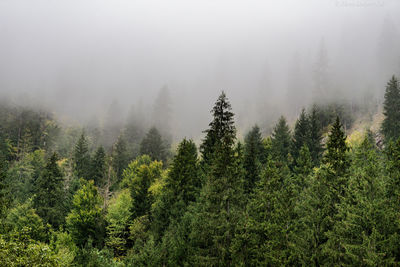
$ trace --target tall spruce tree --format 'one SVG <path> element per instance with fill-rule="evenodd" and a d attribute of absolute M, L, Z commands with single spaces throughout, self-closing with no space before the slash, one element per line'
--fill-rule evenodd
<path fill-rule="evenodd" d="M 234 125 L 233 116 L 230 105 L 224 93 L 222 93 L 215 105 L 213 111 L 214 118 L 210 125 L 210 129 L 206 131 L 207 135 L 202 147 L 203 156 L 205 156 L 204 160 L 208 161 L 206 166 L 209 166 L 209 171 L 207 172 L 206 181 L 201 193 L 199 200 L 193 210 L 194 213 L 191 228 L 190 238 L 194 253 L 190 256 L 192 263 L 201 263 L 205 265 L 216 266 L 228 266 L 232 264 L 232 257 L 230 249 L 236 228 L 237 223 L 243 214 L 242 210 L 244 205 L 243 182 L 242 171 L 238 156 L 234 148 L 236 130 Z"/>
<path fill-rule="evenodd" d="M 288 160 L 289 151 L 290 153 L 291 136 L 288 124 L 284 116 L 281 116 L 273 131 L 271 140 L 272 144 L 272 152 L 275 160 L 279 161 L 283 163 L 287 163 L 289 159 Z"/>
<path fill-rule="evenodd" d="M 293 209 L 295 200 L 291 177 L 287 165 L 277 164 L 273 161 L 269 159 L 254 192 L 252 195 L 247 207 L 245 216 L 242 216 L 235 233 L 235 238 L 231 245 L 231 249 L 233 256 L 233 262 L 239 266 L 289 266 L 294 264 L 291 260 L 290 234 L 294 227 L 293 220 L 294 214 Z"/>
<path fill-rule="evenodd" d="M 328 233 L 333 230 L 334 223 L 338 218 L 338 208 L 345 194 L 348 181 L 348 171 L 350 164 L 350 160 L 348 154 L 349 149 L 346 143 L 346 136 L 342 130 L 342 126 L 338 117 L 331 130 L 327 144 L 327 151 L 324 156 L 323 163 L 319 169 L 305 182 L 309 185 L 303 192 L 296 206 L 296 212 L 298 217 L 297 226 L 297 231 L 293 233 L 294 248 L 298 257 L 297 261 L 303 265 L 319 266 L 325 264 L 335 264 L 330 262 L 331 258 L 327 249 Z"/>
<path fill-rule="evenodd" d="M 387 203 L 385 199 L 385 183 L 383 169 L 382 160 L 374 146 L 370 141 L 367 135 L 360 146 L 356 148 L 354 159 L 350 172 L 348 187 L 340 203 L 337 207 L 338 213 L 332 230 L 328 231 L 327 235 L 328 239 L 327 244 L 324 249 L 324 253 L 334 265 L 355 265 L 359 266 L 363 265 L 370 266 L 389 265 L 393 264 L 392 259 L 385 249 L 385 245 L 388 241 L 385 235 L 392 227 L 390 215 L 387 212 Z"/>
<path fill-rule="evenodd" d="M 90 156 L 88 147 L 88 143 L 84 133 L 83 131 L 75 146 L 73 154 L 74 165 L 74 169 L 78 178 L 90 179 L 89 175 L 90 165 Z"/>
<path fill-rule="evenodd" d="M 319 111 L 317 106 L 315 105 L 314 104 L 309 115 L 308 122 L 309 120 L 310 137 L 308 145 L 310 151 L 313 164 L 313 166 L 318 166 L 320 163 L 323 151 L 324 151 L 322 143 L 322 127 L 321 123 L 319 119 Z"/>
<path fill-rule="evenodd" d="M 96 186 L 101 186 L 105 183 L 104 179 L 106 170 L 106 155 L 103 147 L 101 145 L 96 151 L 91 161 L 90 179 L 93 179 Z"/>
<path fill-rule="evenodd" d="M 308 118 L 304 109 L 302 109 L 301 113 L 298 119 L 295 124 L 295 127 L 291 144 L 291 155 L 293 156 L 295 165 L 298 166 L 297 158 L 299 157 L 300 151 L 304 145 L 308 146 L 311 142 L 310 139 L 310 124 Z"/>
<path fill-rule="evenodd" d="M 161 135 L 157 129 L 158 128 L 152 127 L 143 139 L 141 143 L 140 150 L 140 154 L 142 155 L 146 155 L 150 156 L 152 160 L 154 160 L 161 161 L 165 163 L 167 159 L 168 152 L 168 148 L 165 141 L 163 140 Z"/>
<path fill-rule="evenodd" d="M 382 132 L 385 138 L 385 142 L 388 143 L 390 140 L 395 141 L 400 137 L 400 91 L 398 79 L 394 75 L 386 86 L 386 89 L 384 103 L 384 112 L 385 118 L 382 124 Z"/>
<path fill-rule="evenodd" d="M 244 152 L 244 157 L 243 166 L 246 172 L 245 177 L 245 182 L 244 186 L 247 193 L 251 192 L 255 185 L 258 181 L 260 177 L 261 166 L 266 160 L 267 154 L 266 156 L 266 151 L 264 147 L 263 142 L 261 135 L 260 129 L 256 124 L 252 129 L 245 137 Z"/>
<path fill-rule="evenodd" d="M 113 151 L 112 155 L 113 159 L 112 160 L 112 164 L 117 177 L 117 180 L 120 181 L 122 180 L 123 171 L 127 166 L 129 162 L 126 143 L 124 137 L 120 135 L 117 140 L 113 147 Z"/>
<path fill-rule="evenodd" d="M 205 130 L 206 135 L 200 147 L 200 151 L 202 156 L 202 163 L 208 165 L 212 163 L 215 151 L 216 145 L 222 144 L 224 136 L 234 136 L 235 134 L 234 120 L 233 119 L 234 115 L 231 110 L 231 106 L 224 92 L 223 91 L 218 98 L 211 112 L 213 116 L 213 120 L 209 125 L 209 129 Z"/>
<path fill-rule="evenodd" d="M 8 191 L 8 188 L 6 180 L 7 180 L 7 173 L 9 165 L 10 153 L 10 147 L 8 142 L 4 137 L 4 136 L 1 131 L 3 129 L 0 129 L 0 220 L 3 216 L 5 211 L 8 207 L 11 199 L 10 195 Z"/>
<path fill-rule="evenodd" d="M 179 222 L 186 210 L 188 205 L 196 200 L 200 191 L 201 183 L 199 172 L 197 149 L 193 141 L 185 139 L 179 144 L 177 153 L 174 158 L 172 165 L 165 180 L 164 187 L 160 197 L 155 203 L 152 208 L 153 224 L 153 229 L 157 236 L 160 237 L 166 229 L 172 220 Z"/>
<path fill-rule="evenodd" d="M 57 163 L 58 157 L 56 153 L 54 153 L 48 160 L 44 170 L 36 181 L 35 186 L 35 194 L 33 199 L 33 203 L 38 215 L 47 223 L 50 223 L 56 230 L 64 221 L 65 209 L 64 204 L 64 200 L 65 193 L 63 189 L 63 177 L 60 169 Z"/>

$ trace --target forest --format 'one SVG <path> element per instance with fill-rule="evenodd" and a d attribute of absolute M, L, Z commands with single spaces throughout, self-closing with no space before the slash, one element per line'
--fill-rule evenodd
<path fill-rule="evenodd" d="M 348 107 L 337 104 L 315 104 L 301 110 L 292 127 L 282 115 L 276 123 L 271 135 L 265 136 L 256 124 L 241 141 L 237 136 L 233 109 L 226 94 L 222 90 L 211 111 L 212 119 L 199 145 L 194 140 L 185 138 L 173 149 L 168 137 L 153 126 L 146 131 L 133 122 L 127 123 L 111 145 L 99 145 L 101 137 L 116 129 L 89 130 L 82 128 L 64 127 L 47 111 L 1 104 L 0 145 L 0 266 L 349 266 L 397 266 L 400 261 L 400 84 L 394 75 L 384 88 L 383 119 L 376 131 L 370 128 L 362 129 L 355 138 L 349 138 L 346 133 L 354 121 Z"/>

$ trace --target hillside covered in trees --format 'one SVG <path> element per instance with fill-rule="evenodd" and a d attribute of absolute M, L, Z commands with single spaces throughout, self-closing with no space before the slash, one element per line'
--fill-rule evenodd
<path fill-rule="evenodd" d="M 267 135 L 256 125 L 242 138 L 237 137 L 234 111 L 226 94 L 222 91 L 211 110 L 212 119 L 200 142 L 185 138 L 174 146 L 166 128 L 146 127 L 132 117 L 123 125 L 108 124 L 101 128 L 61 124 L 50 112 L 2 102 L 0 116 L 0 266 L 360 266 L 395 266 L 400 264 L 400 85 L 394 75 L 387 83 L 382 109 L 384 118 L 378 129 L 367 127 L 358 132 L 359 138 L 347 138 L 355 132 L 355 121 L 369 112 L 370 120 L 380 110 L 373 107 L 350 107 L 336 103 L 315 104 L 298 111 L 298 118 L 291 126 L 283 115 L 276 123 L 271 134 Z"/>

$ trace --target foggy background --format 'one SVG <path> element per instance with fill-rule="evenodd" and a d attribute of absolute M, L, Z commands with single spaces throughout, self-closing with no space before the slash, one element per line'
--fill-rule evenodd
<path fill-rule="evenodd" d="M 175 138 L 187 137 L 198 138 L 211 120 L 210 110 L 222 89 L 226 92 L 235 113 L 240 134 L 255 123 L 267 129 L 282 114 L 292 120 L 305 107 L 315 101 L 327 101 L 335 98 L 353 101 L 381 101 L 386 83 L 393 74 L 400 75 L 400 0 L 325 0 L 259 1 L 211 0 L 193 1 L 189 0 L 97 1 L 82 1 L 0 0 L 0 94 L 3 99 L 17 104 L 42 105 L 53 111 L 60 120 L 93 123 L 111 115 L 115 121 L 124 121 L 130 116 L 145 118 L 148 125 L 164 123 L 167 116 L 170 129 Z"/>

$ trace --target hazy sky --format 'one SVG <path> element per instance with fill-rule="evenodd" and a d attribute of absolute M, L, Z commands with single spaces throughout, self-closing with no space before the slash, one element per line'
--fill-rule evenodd
<path fill-rule="evenodd" d="M 241 124 L 245 127 L 264 119 L 256 106 L 262 106 L 268 114 L 285 113 L 285 107 L 297 102 L 300 96 L 290 97 L 291 91 L 311 89 L 313 70 L 322 42 L 325 46 L 329 61 L 329 67 L 334 89 L 353 96 L 365 90 L 383 91 L 384 82 L 390 73 L 400 74 L 400 15 L 400 1 L 394 0 L 266 0 L 262 1 L 210 0 L 193 1 L 189 0 L 145 0 L 141 1 L 127 0 L 92 1 L 54 0 L 0 0 L 0 92 L 13 95 L 16 101 L 27 98 L 45 102 L 58 112 L 76 116 L 90 117 L 95 113 L 102 113 L 114 99 L 126 110 L 140 102 L 145 107 L 151 108 L 156 94 L 163 85 L 167 85 L 171 93 L 174 120 L 173 124 L 177 134 L 190 136 L 207 127 L 210 110 L 221 89 L 226 91 Z"/>

